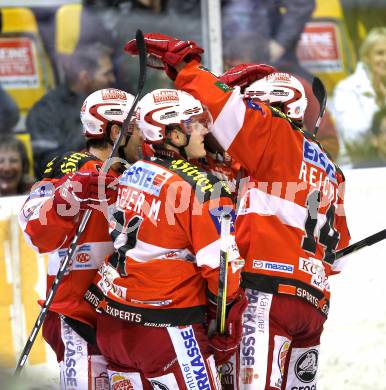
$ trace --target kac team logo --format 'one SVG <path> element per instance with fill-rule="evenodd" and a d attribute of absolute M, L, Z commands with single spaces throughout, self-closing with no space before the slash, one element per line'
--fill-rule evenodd
<path fill-rule="evenodd" d="M 312 382 L 315 378 L 317 372 L 318 364 L 318 350 L 312 349 L 303 353 L 297 360 L 295 364 L 295 374 L 298 379 L 303 382 L 307 383 Z"/>

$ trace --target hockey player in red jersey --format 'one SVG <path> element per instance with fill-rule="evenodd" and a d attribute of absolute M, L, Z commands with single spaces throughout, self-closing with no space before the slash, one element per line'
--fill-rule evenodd
<path fill-rule="evenodd" d="M 49 290 L 85 210 L 92 208 L 92 213 L 84 232 L 80 237 L 75 253 L 61 282 L 43 325 L 43 337 L 55 352 L 60 365 L 62 389 L 109 389 L 107 377 L 106 362 L 96 347 L 95 332 L 95 311 L 83 300 L 83 296 L 105 256 L 113 252 L 114 248 L 108 230 L 106 207 L 115 201 L 118 170 L 110 169 L 107 175 L 100 175 L 100 168 L 111 152 L 113 143 L 120 133 L 122 124 L 130 109 L 133 101 L 132 95 L 118 89 L 105 89 L 94 92 L 86 98 L 81 109 L 81 118 L 85 137 L 87 141 L 87 152 L 69 152 L 52 160 L 45 170 L 43 180 L 34 186 L 20 213 L 19 220 L 26 239 L 38 253 L 49 253 L 47 284 Z M 121 150 L 121 155 L 132 161 L 136 159 L 135 151 L 140 144 L 140 136 L 135 128 L 132 135 L 126 135 Z"/>
<path fill-rule="evenodd" d="M 272 73 L 258 81 L 244 95 L 239 87 L 231 88 L 223 83 L 200 64 L 201 49 L 193 41 L 183 41 L 159 34 L 145 34 L 148 53 L 155 59 L 151 65 L 163 68 L 175 82 L 176 87 L 190 93 L 206 105 L 213 118 L 212 133 L 227 152 L 239 161 L 251 176 L 250 187 L 241 201 L 236 222 L 236 239 L 240 252 L 246 263 L 242 275 L 242 282 L 249 300 L 249 306 L 244 314 L 243 337 L 240 347 L 241 376 L 240 384 L 243 389 L 281 389 L 316 388 L 320 337 L 328 313 L 330 293 L 328 277 L 340 271 L 342 263 L 324 261 L 330 253 L 349 245 L 349 236 L 343 206 L 344 177 L 339 168 L 332 162 L 313 136 L 303 131 L 301 126 L 307 102 L 301 84 L 292 76 L 285 73 Z M 135 42 L 131 41 L 125 47 L 129 53 L 136 54 Z"/>
<path fill-rule="evenodd" d="M 181 389 L 218 389 L 215 361 L 220 364 L 236 351 L 241 335 L 241 317 L 247 303 L 244 293 L 239 288 L 240 259 L 235 244 L 230 247 L 227 298 L 229 309 L 226 326 L 227 333 L 223 336 L 216 334 L 209 341 L 205 324 L 208 305 L 215 306 L 219 275 L 220 237 L 220 215 L 226 211 L 234 215 L 231 194 L 226 184 L 188 161 L 205 156 L 204 140 L 210 119 L 200 102 L 185 92 L 161 88 L 145 95 L 140 102 L 137 115 L 137 123 L 145 142 L 152 143 L 155 155 L 137 162 L 120 176 L 116 208 L 110 226 L 116 252 L 107 258 L 84 298 L 98 310 L 97 335 L 98 345 L 109 363 L 110 384 L 122 388 L 142 389 L 141 373 L 154 388 Z M 232 233 L 229 244 L 235 243 Z"/>

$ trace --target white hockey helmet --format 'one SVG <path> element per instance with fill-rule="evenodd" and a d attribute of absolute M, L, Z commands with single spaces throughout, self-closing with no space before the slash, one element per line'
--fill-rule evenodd
<path fill-rule="evenodd" d="M 157 89 L 145 95 L 139 102 L 136 117 L 136 123 L 142 135 L 143 139 L 149 143 L 163 143 L 166 135 L 165 130 L 167 125 L 177 125 L 188 135 L 191 131 L 190 124 L 193 119 L 201 121 L 206 127 L 210 127 L 211 123 L 211 119 L 208 111 L 204 108 L 200 102 L 191 95 L 183 91 L 172 89 Z"/>
<path fill-rule="evenodd" d="M 96 91 L 89 95 L 84 102 L 81 109 L 80 116 L 83 126 L 83 132 L 86 138 L 102 139 L 106 135 L 106 131 L 108 124 L 115 124 L 122 125 L 128 114 L 132 105 L 134 98 L 132 95 L 124 91 L 112 88 L 107 88 Z"/>
<path fill-rule="evenodd" d="M 266 102 L 271 105 L 281 104 L 281 110 L 291 119 L 295 121 L 303 121 L 304 115 L 307 105 L 307 100 L 304 88 L 300 81 L 290 74 L 288 73 L 275 72 L 263 78 L 252 83 L 245 89 L 244 94 L 245 98 L 257 98 L 262 101 Z"/>

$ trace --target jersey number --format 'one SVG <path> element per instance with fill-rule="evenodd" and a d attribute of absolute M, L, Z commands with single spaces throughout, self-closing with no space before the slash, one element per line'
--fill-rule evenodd
<path fill-rule="evenodd" d="M 131 249 L 135 247 L 137 241 L 139 229 L 143 221 L 143 218 L 139 216 L 133 216 L 128 222 L 125 226 L 124 216 L 123 212 L 119 211 L 113 215 L 117 224 L 118 228 L 115 229 L 110 233 L 116 247 L 119 245 L 119 240 L 122 243 L 113 254 L 109 257 L 109 263 L 118 271 L 121 276 L 127 276 L 125 268 L 126 252 Z"/>
<path fill-rule="evenodd" d="M 320 190 L 315 190 L 310 192 L 307 198 L 307 217 L 305 223 L 305 236 L 303 236 L 302 248 L 309 253 L 316 254 L 316 245 L 317 241 L 315 237 L 315 230 L 317 223 L 317 217 L 320 205 Z M 340 235 L 334 227 L 335 208 L 333 204 L 331 204 L 326 213 L 326 221 L 320 229 L 318 239 L 319 243 L 325 247 L 324 261 L 335 250 L 339 241 Z"/>

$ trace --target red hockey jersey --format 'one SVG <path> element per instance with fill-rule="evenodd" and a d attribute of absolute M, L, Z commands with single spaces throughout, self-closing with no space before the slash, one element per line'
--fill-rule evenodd
<path fill-rule="evenodd" d="M 167 326 L 186 325 L 204 321 L 208 299 L 215 300 L 218 288 L 220 249 L 220 216 L 224 209 L 234 215 L 231 193 L 225 183 L 186 160 L 153 157 L 147 160 L 138 161 L 120 177 L 117 204 L 117 209 L 110 224 L 110 228 L 116 252 L 106 260 L 85 297 L 93 306 L 117 318 L 147 326 Z M 231 300 L 239 286 L 239 257 L 232 232 L 230 240 L 234 242 L 231 248 L 227 296 Z"/>
<path fill-rule="evenodd" d="M 312 136 L 308 136 L 280 111 L 257 100 L 245 100 L 238 87 L 232 89 L 225 85 L 196 61 L 192 61 L 179 72 L 175 82 L 177 88 L 190 93 L 202 102 L 210 111 L 214 120 L 212 132 L 222 147 L 248 171 L 251 177 L 248 190 L 240 202 L 236 224 L 236 239 L 241 255 L 246 261 L 243 273 L 243 286 L 273 293 L 285 293 L 303 298 L 327 315 L 330 295 L 328 276 L 341 270 L 341 262 L 330 264 L 323 260 L 325 255 L 348 245 L 350 237 L 346 223 L 343 204 L 344 178 L 342 173 Z"/>
<path fill-rule="evenodd" d="M 47 292 L 50 287 L 57 273 L 61 263 L 74 236 L 84 212 L 79 212 L 73 217 L 63 217 L 52 204 L 52 194 L 66 179 L 69 174 L 78 171 L 93 171 L 98 172 L 103 163 L 88 153 L 75 152 L 56 158 L 48 164 L 42 181 L 34 185 L 19 215 L 19 221 L 26 239 L 38 253 L 48 253 Z M 93 210 L 88 223 L 79 241 L 73 257 L 68 266 L 67 272 L 59 285 L 56 295 L 49 309 L 93 326 L 95 325 L 95 312 L 83 299 L 83 295 L 91 283 L 96 272 L 106 256 L 114 251 L 112 241 L 109 234 L 107 217 L 100 210 Z M 117 176 L 111 169 L 109 174 Z"/>

